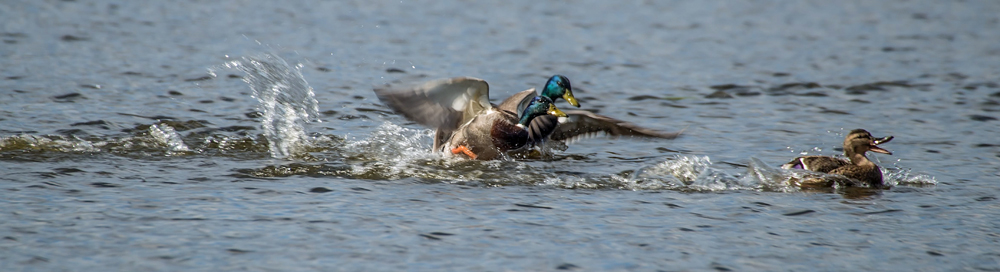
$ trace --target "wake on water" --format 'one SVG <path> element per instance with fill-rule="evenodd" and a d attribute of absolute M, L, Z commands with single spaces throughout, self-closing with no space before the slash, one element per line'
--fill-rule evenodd
<path fill-rule="evenodd" d="M 425 129 L 410 129 L 386 121 L 375 131 L 365 137 L 346 141 L 343 153 L 351 169 L 350 177 L 385 180 L 413 178 L 443 182 L 492 186 L 521 185 L 537 185 L 576 189 L 598 189 L 607 188 L 635 190 L 725 191 L 730 190 L 755 190 L 785 192 L 801 191 L 796 187 L 788 185 L 790 181 L 827 176 L 823 174 L 800 170 L 789 170 L 771 166 L 755 158 L 749 158 L 750 162 L 742 173 L 715 168 L 709 156 L 675 155 L 664 158 L 660 162 L 638 168 L 626 175 L 614 173 L 586 173 L 578 175 L 555 174 L 545 167 L 540 167 L 531 164 L 532 160 L 511 159 L 491 161 L 475 161 L 430 151 L 433 131 Z M 905 185 L 916 186 L 937 184 L 933 177 L 897 168 L 883 168 L 888 186 Z"/>

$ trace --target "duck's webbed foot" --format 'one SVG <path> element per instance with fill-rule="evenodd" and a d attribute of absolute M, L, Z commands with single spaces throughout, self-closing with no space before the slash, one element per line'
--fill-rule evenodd
<path fill-rule="evenodd" d="M 475 160 L 478 156 L 474 153 L 465 145 L 459 145 L 459 146 L 452 149 L 451 152 L 454 154 L 463 153 L 472 159 Z"/>

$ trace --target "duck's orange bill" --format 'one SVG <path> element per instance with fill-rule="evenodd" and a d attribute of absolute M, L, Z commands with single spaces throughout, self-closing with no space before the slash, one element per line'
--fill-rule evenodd
<path fill-rule="evenodd" d="M 475 160 L 478 156 L 475 154 L 464 145 L 460 145 L 457 147 L 452 149 L 451 152 L 454 154 L 463 153 L 468 156 L 472 159 Z"/>

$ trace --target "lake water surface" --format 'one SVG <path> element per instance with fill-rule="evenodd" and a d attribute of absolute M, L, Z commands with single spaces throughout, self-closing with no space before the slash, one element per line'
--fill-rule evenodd
<path fill-rule="evenodd" d="M 429 270 L 475 271 L 874 270 L 1000 270 L 1000 7 L 998 1 L 508 1 L 503 3 L 422 1 L 13 1 L 0 1 L 0 266 L 5 271 L 341 270 L 346 271 Z M 484 162 L 451 158 L 429 152 L 434 132 L 391 113 L 370 91 L 374 85 L 411 83 L 456 76 L 472 76 L 488 80 L 495 101 L 527 88 L 540 87 L 553 73 L 569 76 L 582 108 L 662 131 L 685 131 L 675 140 L 591 138 L 543 157 Z M 847 189 L 804 191 L 782 184 L 803 174 L 776 167 L 798 155 L 838 155 L 845 133 L 857 127 L 896 138 L 883 146 L 895 154 L 868 155 L 883 168 L 890 190 Z"/>

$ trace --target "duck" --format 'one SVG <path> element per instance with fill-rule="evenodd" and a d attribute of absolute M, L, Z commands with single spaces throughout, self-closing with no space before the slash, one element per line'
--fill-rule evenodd
<path fill-rule="evenodd" d="M 375 94 L 381 101 L 395 112 L 410 120 L 425 126 L 436 129 L 432 150 L 452 154 L 463 154 L 474 160 L 490 160 L 500 158 L 505 152 L 521 148 L 537 139 L 543 139 L 553 132 L 558 123 L 557 118 L 567 116 L 554 105 L 552 99 L 541 96 L 532 97 L 519 115 L 510 109 L 517 107 L 500 108 L 489 102 L 489 87 L 485 80 L 469 77 L 456 77 L 447 79 L 433 80 L 414 87 L 394 88 L 390 87 L 374 88 Z M 508 105 L 515 102 L 505 101 Z"/>
<path fill-rule="evenodd" d="M 571 84 L 566 76 L 556 75 L 549 78 L 540 95 L 533 88 L 515 94 L 496 104 L 489 103 L 489 85 L 485 80 L 471 77 L 461 77 L 433 80 L 411 87 L 377 87 L 373 90 L 382 103 L 409 120 L 436 130 L 432 150 L 439 152 L 465 155 L 472 159 L 487 160 L 499 158 L 507 151 L 517 150 L 540 145 L 550 140 L 563 141 L 599 132 L 605 132 L 610 135 L 634 135 L 665 138 L 674 138 L 679 134 L 663 133 L 640 127 L 631 123 L 585 111 L 563 111 L 554 106 L 554 101 L 561 98 L 571 105 L 580 106 L 573 95 Z M 483 139 L 494 136 L 488 132 L 488 120 L 497 120 L 492 117 L 478 118 L 479 115 L 502 114 L 509 124 L 520 124 L 529 130 L 525 144 L 504 142 L 502 137 L 498 138 L 500 144 L 486 149 L 481 144 L 473 146 L 463 143 L 461 139 Z M 524 124 L 519 123 L 528 113 L 527 108 L 533 102 L 543 109 L 548 105 L 550 113 L 532 117 Z M 454 137 L 461 127 L 467 127 L 460 137 Z M 478 140 L 473 143 L 481 143 L 486 141 Z"/>
<path fill-rule="evenodd" d="M 551 134 L 554 130 L 558 123 L 553 117 L 563 117 L 567 115 L 555 107 L 550 99 L 540 96 L 535 96 L 529 103 L 519 117 L 508 111 L 498 110 L 490 110 L 473 118 L 453 132 L 444 145 L 440 147 L 442 151 L 449 151 L 453 154 L 461 153 L 474 160 L 489 160 L 499 158 L 509 151 L 521 149 Z"/>
<path fill-rule="evenodd" d="M 668 133 L 642 127 L 633 123 L 583 110 L 566 110 L 562 111 L 568 116 L 558 118 L 559 124 L 549 137 L 532 142 L 532 146 L 553 142 L 572 142 L 582 138 L 589 137 L 603 133 L 606 137 L 619 138 L 628 136 L 634 137 L 670 139 L 676 139 L 682 132 Z M 572 92 L 572 85 L 567 77 L 562 75 L 554 75 L 548 79 L 540 95 L 532 88 L 519 92 L 506 99 L 496 107 L 502 109 L 517 112 L 522 111 L 535 95 L 548 98 L 554 101 L 561 98 L 571 105 L 580 108 L 579 104 Z"/>
<path fill-rule="evenodd" d="M 829 187 L 835 184 L 848 187 L 859 187 L 884 188 L 883 176 L 880 167 L 866 157 L 867 151 L 891 155 L 893 153 L 879 146 L 890 141 L 895 137 L 889 136 L 875 139 L 869 131 L 862 129 L 854 129 L 846 136 L 843 144 L 844 154 L 848 159 L 844 159 L 826 156 L 799 156 L 780 166 L 784 169 L 802 169 L 816 172 L 840 175 L 847 178 L 812 179 L 800 182 L 801 187 Z"/>

